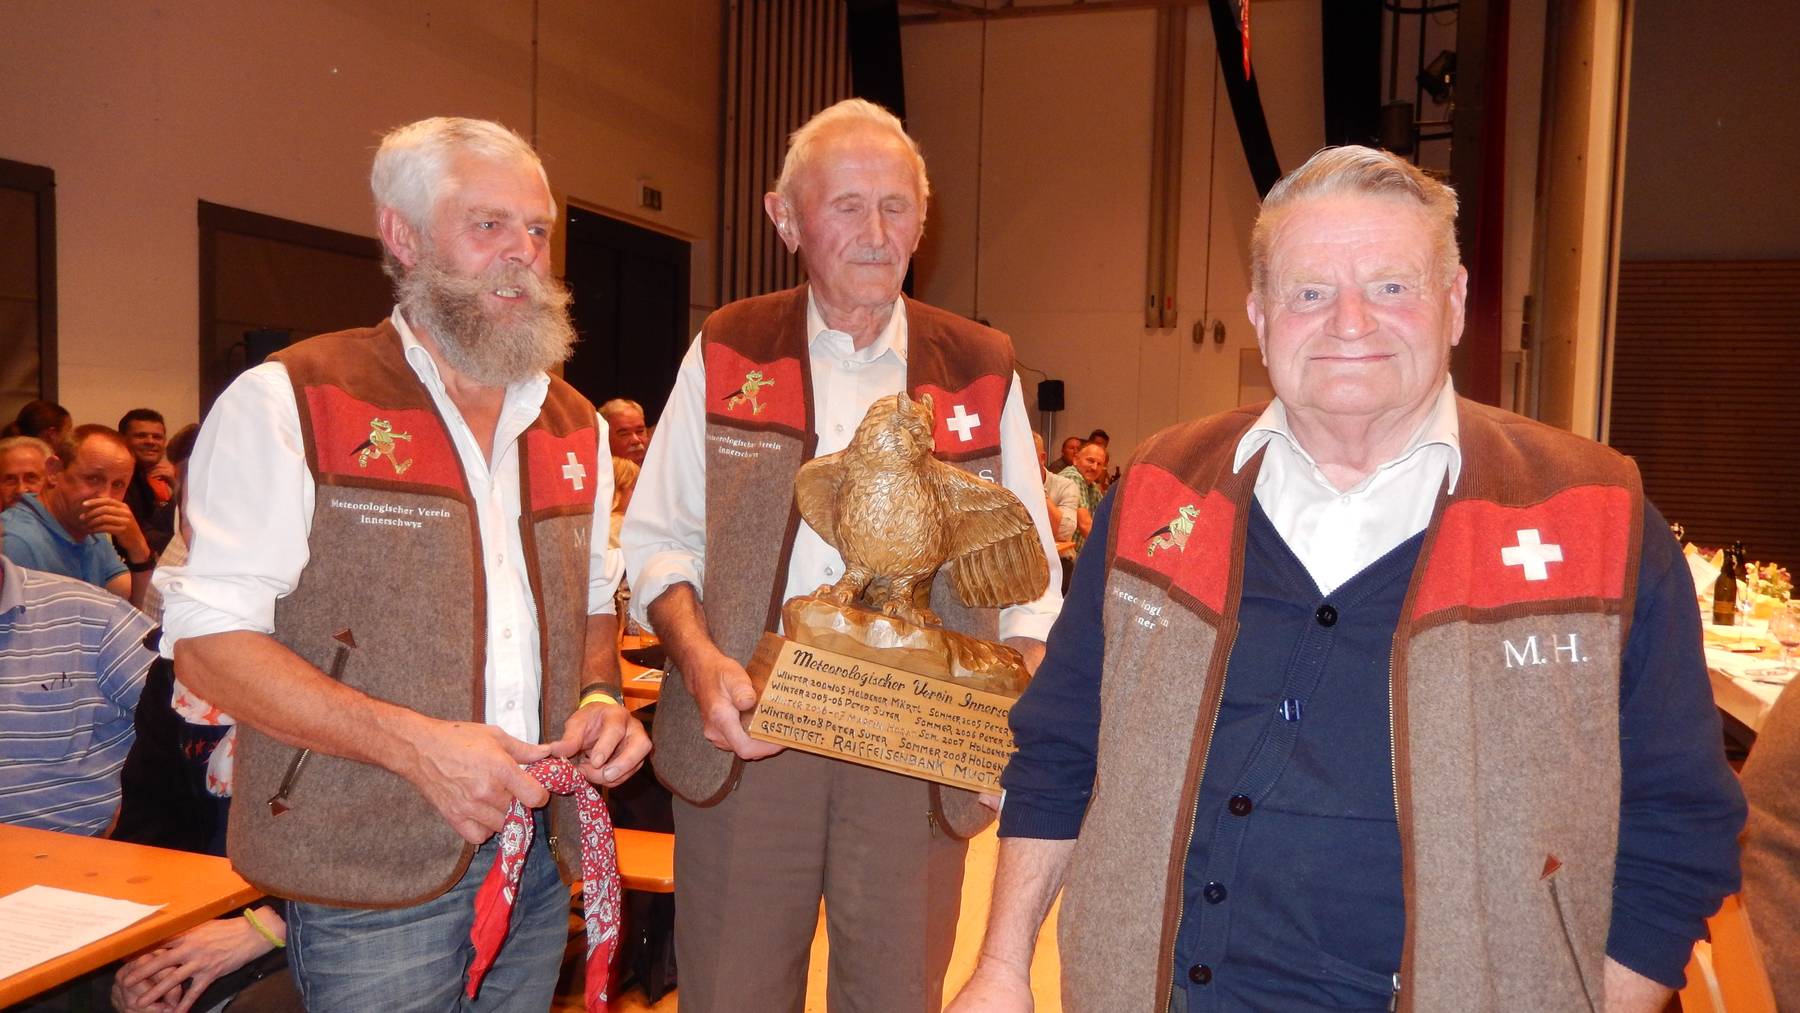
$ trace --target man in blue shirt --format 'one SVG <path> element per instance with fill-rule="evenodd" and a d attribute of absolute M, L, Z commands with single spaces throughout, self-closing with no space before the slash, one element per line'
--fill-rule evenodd
<path fill-rule="evenodd" d="M 154 653 L 143 644 L 153 625 L 144 615 L 118 597 L 77 580 L 27 569 L 0 555 L 0 703 L 0 822 L 97 836 L 108 828 L 118 807 L 121 769 L 134 738 L 133 713 Z"/>
<path fill-rule="evenodd" d="M 98 424 L 78 427 L 50 467 L 42 493 L 25 495 L 3 513 L 5 554 L 20 566 L 73 578 L 104 588 L 137 605 L 141 604 L 155 560 L 143 533 L 122 497 L 134 471 L 135 459 L 130 446 L 116 431 Z"/>

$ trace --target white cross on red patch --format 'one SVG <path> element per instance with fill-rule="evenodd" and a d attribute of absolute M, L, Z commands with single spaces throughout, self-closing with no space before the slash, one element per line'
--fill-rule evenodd
<path fill-rule="evenodd" d="M 585 468 L 578 460 L 574 452 L 567 452 L 567 462 L 563 467 L 561 473 L 563 477 L 571 482 L 575 490 L 580 492 L 584 487 L 583 481 L 587 473 Z"/>
<path fill-rule="evenodd" d="M 1560 544 L 1543 544 L 1538 530 L 1533 528 L 1517 530 L 1518 545 L 1501 548 L 1501 559 L 1506 566 L 1521 566 L 1526 581 L 1542 581 L 1548 579 L 1548 563 L 1563 561 L 1563 556 Z"/>
<path fill-rule="evenodd" d="M 960 403 L 954 406 L 952 416 L 945 421 L 946 426 L 956 433 L 960 442 L 971 442 L 973 438 L 972 431 L 983 423 L 979 413 L 974 414 L 968 413 L 964 405 Z"/>

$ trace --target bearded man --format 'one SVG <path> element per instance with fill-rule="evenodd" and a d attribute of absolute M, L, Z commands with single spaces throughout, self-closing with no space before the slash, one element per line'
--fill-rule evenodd
<path fill-rule="evenodd" d="M 456 1008 L 470 958 L 475 895 L 493 860 L 509 806 L 544 807 L 549 793 L 521 765 L 549 757 L 570 757 L 590 782 L 615 786 L 641 765 L 649 741 L 620 703 L 612 598 L 620 567 L 606 549 L 612 473 L 605 432 L 591 403 L 545 371 L 567 357 L 574 338 L 566 291 L 550 274 L 549 238 L 557 212 L 541 162 L 523 139 L 494 122 L 436 117 L 396 129 L 381 142 L 371 177 L 380 234 L 399 305 L 379 326 L 310 338 L 241 376 L 212 408 L 190 461 L 187 518 L 195 535 L 187 563 L 156 575 L 165 601 L 163 646 L 185 687 L 239 721 L 228 853 L 240 874 L 272 894 L 293 898 L 287 930 L 292 966 L 309 1010 L 369 1010 L 402 995 L 418 1009 Z M 533 836 L 506 939 L 480 990 L 481 1009 L 543 1011 L 550 1003 L 566 937 L 568 895 L 550 855 L 577 866 L 571 806 Z"/>

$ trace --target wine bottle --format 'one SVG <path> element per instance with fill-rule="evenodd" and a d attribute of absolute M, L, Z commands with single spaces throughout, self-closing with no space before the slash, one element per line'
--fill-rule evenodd
<path fill-rule="evenodd" d="M 1713 593 L 1712 622 L 1716 625 L 1736 625 L 1736 610 L 1738 557 L 1733 549 L 1727 549 L 1724 553 L 1720 573 L 1715 583 Z"/>

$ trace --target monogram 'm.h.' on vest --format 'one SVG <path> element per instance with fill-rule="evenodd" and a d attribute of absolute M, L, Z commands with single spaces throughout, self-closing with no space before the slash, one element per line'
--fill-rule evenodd
<path fill-rule="evenodd" d="M 1635 465 L 1604 447 L 1510 414 L 1458 399 L 1463 468 L 1456 494 L 1441 496 L 1410 583 L 1390 659 L 1390 720 L 1407 923 L 1399 999 L 1402 1010 L 1600 1009 L 1619 816 L 1619 664 L 1635 597 L 1643 499 Z M 1170 428 L 1143 446 L 1122 476 L 1108 536 L 1104 658 L 1096 784 L 1067 878 L 1060 929 L 1065 1007 L 1073 1011 L 1168 1008 L 1186 859 L 1236 625 L 1248 516 L 1261 456 L 1233 475 L 1235 445 L 1261 413 L 1257 406 Z"/>
<path fill-rule="evenodd" d="M 308 466 L 316 485 L 306 567 L 294 591 L 276 603 L 274 637 L 300 657 L 365 694 L 438 719 L 484 722 L 487 605 L 477 511 L 452 438 L 427 389 L 407 364 L 400 336 L 389 321 L 377 327 L 321 335 L 278 353 L 294 388 Z M 402 777 L 379 767 L 321 754 L 310 755 L 278 815 L 270 805 L 297 751 L 247 726 L 241 726 L 228 852 L 241 875 L 272 894 L 304 901 L 362 907 L 407 906 L 441 894 L 461 877 L 475 849 Z M 519 439 L 522 544 L 539 626 L 543 734 L 553 738 L 574 708 L 585 652 L 589 552 L 598 434 L 593 406 L 567 384 L 553 377 L 539 415 Z M 554 838 L 563 868 L 580 868 L 574 808 L 553 799 Z"/>
<path fill-rule="evenodd" d="M 793 497 L 799 467 L 815 456 L 817 444 L 807 327 L 808 289 L 804 286 L 730 304 L 708 317 L 702 331 L 706 384 L 706 531 L 704 607 L 710 634 L 724 655 L 747 662 L 763 632 L 777 631 L 790 558 L 801 520 Z M 1000 474 L 999 424 L 1013 376 L 1012 346 L 1004 334 L 922 303 L 903 299 L 907 329 L 907 390 L 913 397 L 931 393 L 936 417 L 933 456 L 995 482 Z M 669 671 L 659 699 L 653 762 L 660 781 L 696 806 L 716 804 L 734 787 L 741 760 L 704 740 L 701 715 L 678 672 Z M 930 606 L 950 629 L 991 641 L 999 636 L 997 610 L 965 608 L 942 571 L 933 582 Z M 947 832 L 968 837 L 993 819 L 970 792 L 933 785 L 936 815 Z M 971 428 L 965 421 L 975 416 L 992 423 Z"/>

